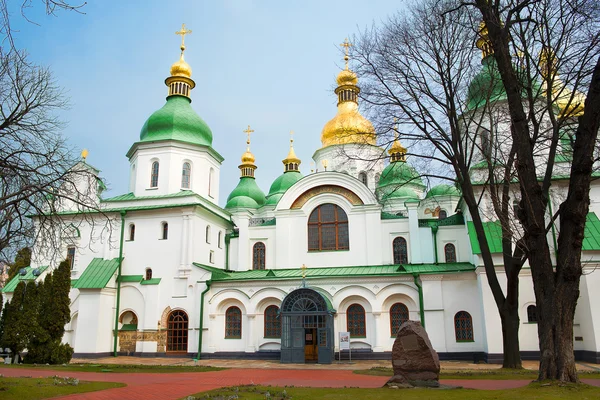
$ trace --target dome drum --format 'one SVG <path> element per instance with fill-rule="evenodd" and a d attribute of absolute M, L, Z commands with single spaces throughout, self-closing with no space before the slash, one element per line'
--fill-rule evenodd
<path fill-rule="evenodd" d="M 169 76 L 165 81 L 166 86 L 169 88 L 168 96 L 175 95 L 181 95 L 190 98 L 190 92 L 195 86 L 195 82 L 191 78 L 179 76 Z"/>
<path fill-rule="evenodd" d="M 340 86 L 336 88 L 334 92 L 338 95 L 338 105 L 346 101 L 351 101 L 358 104 L 358 94 L 360 93 L 360 89 L 358 87 L 349 85 L 343 85 L 345 86 Z"/>

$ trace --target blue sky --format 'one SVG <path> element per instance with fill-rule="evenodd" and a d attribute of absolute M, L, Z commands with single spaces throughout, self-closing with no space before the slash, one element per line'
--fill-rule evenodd
<path fill-rule="evenodd" d="M 302 160 L 301 171 L 309 174 L 312 154 L 320 147 L 320 135 L 323 125 L 336 114 L 335 77 L 344 63 L 338 46 L 345 38 L 374 23 L 379 23 L 398 10 L 403 2 L 378 0 L 362 1 L 313 0 L 295 1 L 224 0 L 220 1 L 92 0 L 82 9 L 85 14 L 60 12 L 57 16 L 46 16 L 40 2 L 26 15 L 37 24 L 28 23 L 15 12 L 12 21 L 17 46 L 28 51 L 33 61 L 51 68 L 58 82 L 67 92 L 71 106 L 61 117 L 68 123 L 64 134 L 74 149 L 89 149 L 88 162 L 101 170 L 110 190 L 106 197 L 128 192 L 128 160 L 124 154 L 139 137 L 139 131 L 149 115 L 164 104 L 167 91 L 164 81 L 171 65 L 179 56 L 180 37 L 174 34 L 184 24 L 194 32 L 186 38 L 186 61 L 191 65 L 196 86 L 192 93 L 192 106 L 211 128 L 214 136 L 213 146 L 225 159 L 221 168 L 220 204 L 224 205 L 227 196 L 238 182 L 240 157 L 245 149 L 245 128 L 249 123 L 254 130 L 252 148 L 258 167 L 256 174 L 258 184 L 265 193 L 274 179 L 283 172 L 282 160 L 287 155 L 290 129 L 295 131 L 295 151 Z"/>

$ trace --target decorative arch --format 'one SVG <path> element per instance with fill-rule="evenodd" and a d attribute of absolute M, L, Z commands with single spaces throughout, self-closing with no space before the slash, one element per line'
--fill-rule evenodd
<path fill-rule="evenodd" d="M 281 311 L 287 313 L 319 312 L 326 313 L 330 310 L 325 299 L 322 295 L 311 289 L 301 288 L 293 291 L 283 300 L 281 307 Z"/>
<path fill-rule="evenodd" d="M 308 219 L 308 250 L 313 251 L 332 250 L 336 251 L 349 249 L 349 234 L 348 217 L 345 211 L 337 205 L 329 203 L 325 203 L 318 206 L 312 211 Z"/>
<path fill-rule="evenodd" d="M 316 196 L 322 194 L 326 193 L 338 195 L 344 198 L 348 201 L 353 205 L 364 205 L 364 203 L 358 195 L 354 192 L 344 187 L 336 185 L 320 185 L 307 190 L 294 200 L 290 208 L 291 209 L 298 209 L 302 208 L 307 201 Z"/>

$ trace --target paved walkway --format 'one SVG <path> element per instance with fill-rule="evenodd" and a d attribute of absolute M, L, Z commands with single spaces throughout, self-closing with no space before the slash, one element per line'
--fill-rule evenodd
<path fill-rule="evenodd" d="M 9 377 L 29 376 L 36 377 L 46 377 L 58 374 L 77 378 L 81 380 L 118 382 L 125 383 L 127 387 L 61 397 L 65 399 L 107 400 L 112 399 L 142 399 L 146 400 L 161 399 L 178 399 L 194 393 L 230 386 L 254 384 L 277 386 L 344 387 L 376 388 L 382 387 L 388 378 L 384 377 L 354 374 L 350 369 L 335 369 L 338 365 L 328 365 L 328 369 L 307 369 L 305 364 L 303 369 L 251 368 L 234 368 L 227 370 L 210 372 L 158 373 L 106 373 L 57 371 L 42 369 L 0 368 L 0 374 Z M 440 380 L 443 384 L 476 389 L 507 389 L 521 387 L 528 384 L 529 380 Z M 585 383 L 600 387 L 600 379 L 583 379 Z"/>

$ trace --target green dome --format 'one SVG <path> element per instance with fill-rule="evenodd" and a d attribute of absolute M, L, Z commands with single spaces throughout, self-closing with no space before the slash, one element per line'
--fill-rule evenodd
<path fill-rule="evenodd" d="M 188 143 L 208 146 L 212 146 L 212 132 L 208 126 L 191 107 L 191 100 L 185 96 L 172 95 L 167 98 L 167 102 L 163 107 L 152 114 L 145 123 L 140 132 L 140 141 L 145 142 L 163 140 L 176 140 Z"/>
<path fill-rule="evenodd" d="M 429 198 L 437 196 L 461 196 L 461 192 L 454 186 L 446 184 L 441 184 L 431 188 L 426 194 L 426 198 Z"/>
<path fill-rule="evenodd" d="M 419 197 L 415 191 L 411 188 L 407 186 L 397 186 L 393 187 L 389 186 L 386 190 L 380 190 L 380 195 L 382 200 L 385 200 L 397 198 L 406 198 L 415 199 L 419 200 Z"/>
<path fill-rule="evenodd" d="M 286 191 L 303 177 L 299 171 L 289 171 L 284 173 L 274 180 L 270 188 L 269 193 L 267 196 L 266 205 L 276 205 L 280 199 Z"/>
<path fill-rule="evenodd" d="M 382 172 L 378 184 L 378 188 L 382 188 L 391 185 L 398 186 L 406 184 L 414 185 L 424 187 L 422 180 L 418 172 L 410 165 L 404 162 L 392 162 Z"/>
<path fill-rule="evenodd" d="M 230 194 L 227 199 L 226 209 L 235 208 L 246 208 L 257 209 L 264 205 L 265 201 L 265 195 L 258 186 L 254 178 L 250 177 L 241 177 L 239 182 L 235 189 Z"/>

